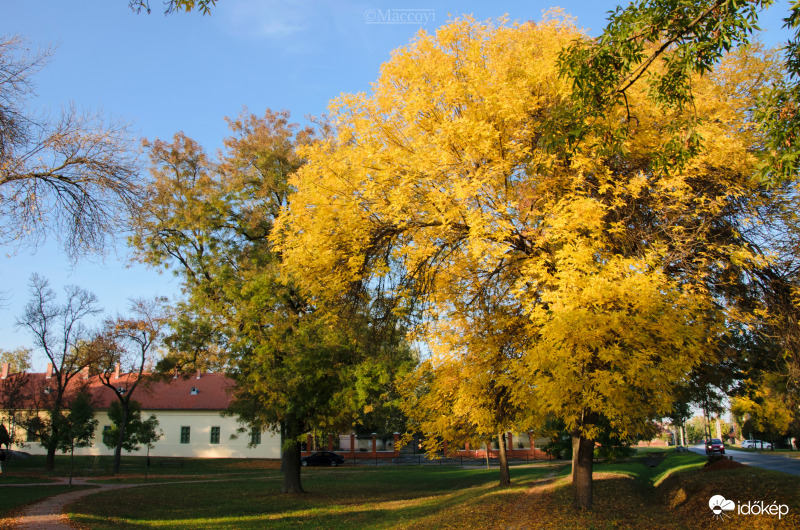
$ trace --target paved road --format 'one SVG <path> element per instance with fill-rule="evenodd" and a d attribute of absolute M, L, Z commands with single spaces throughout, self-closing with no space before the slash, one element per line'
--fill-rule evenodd
<path fill-rule="evenodd" d="M 733 456 L 733 460 L 751 466 L 800 476 L 800 459 L 789 458 L 775 455 L 754 453 L 730 449 L 726 449 L 726 456 Z M 691 446 L 690 450 L 701 455 L 705 455 L 705 448 L 703 444 Z"/>

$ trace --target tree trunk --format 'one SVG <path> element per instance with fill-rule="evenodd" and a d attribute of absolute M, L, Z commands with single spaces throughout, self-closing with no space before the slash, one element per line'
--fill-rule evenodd
<path fill-rule="evenodd" d="M 54 468 L 56 449 L 55 445 L 50 446 L 52 447 L 47 447 L 46 466 L 46 471 L 53 471 Z"/>
<path fill-rule="evenodd" d="M 74 467 L 74 441 L 71 445 L 71 449 L 70 454 L 71 452 L 70 465 L 69 486 L 71 489 Z"/>
<path fill-rule="evenodd" d="M 282 449 L 281 460 L 281 468 L 283 475 L 283 480 L 282 493 L 291 494 L 299 494 L 304 493 L 301 482 L 301 465 L 300 461 L 301 449 L 301 445 L 297 438 L 302 434 L 302 423 L 292 419 L 288 419 L 281 423 L 281 445 Z"/>
<path fill-rule="evenodd" d="M 46 446 L 47 451 L 46 462 L 46 472 L 54 471 L 55 461 L 55 457 L 61 435 L 61 428 L 63 420 L 61 413 L 61 407 L 57 406 L 53 410 L 49 411 L 50 422 L 49 433 L 49 439 Z M 59 404 L 61 399 L 61 393 L 57 397 Z"/>
<path fill-rule="evenodd" d="M 114 453 L 114 460 L 112 472 L 112 476 L 118 474 L 121 466 L 121 454 L 122 448 L 125 438 L 127 424 L 127 420 L 129 413 L 127 401 L 121 404 L 122 413 L 121 424 L 119 427 L 119 431 L 116 445 Z"/>
<path fill-rule="evenodd" d="M 579 464 L 578 462 L 578 458 L 580 451 L 580 437 L 579 433 L 573 433 L 572 440 L 572 483 L 575 484 L 577 483 L 577 476 Z"/>
<path fill-rule="evenodd" d="M 592 483 L 593 461 L 594 441 L 582 436 L 573 436 L 573 484 L 575 488 L 575 504 L 578 509 L 583 509 L 587 510 L 591 509 L 592 503 Z"/>
<path fill-rule="evenodd" d="M 499 453 L 500 475 L 500 487 L 504 487 L 510 485 L 510 473 L 506 450 L 506 434 L 502 432 L 499 436 Z"/>

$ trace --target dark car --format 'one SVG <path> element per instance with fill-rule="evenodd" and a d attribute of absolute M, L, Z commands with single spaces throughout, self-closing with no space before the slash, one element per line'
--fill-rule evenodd
<path fill-rule="evenodd" d="M 725 455 L 725 450 L 724 445 L 722 441 L 718 439 L 710 439 L 706 441 L 705 448 L 707 454 L 718 453 Z"/>
<path fill-rule="evenodd" d="M 320 452 L 316 452 L 308 456 L 301 458 L 301 465 L 304 466 L 326 465 L 335 466 L 342 465 L 345 463 L 345 459 L 339 454 L 327 451 L 322 451 Z"/>

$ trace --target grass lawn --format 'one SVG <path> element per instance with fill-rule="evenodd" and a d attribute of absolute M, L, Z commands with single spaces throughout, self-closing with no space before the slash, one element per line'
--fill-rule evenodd
<path fill-rule="evenodd" d="M 280 464 L 278 460 L 255 459 L 214 459 L 168 458 L 152 457 L 147 477 L 156 479 L 160 476 L 171 477 L 178 475 L 183 477 L 238 473 L 259 473 L 267 469 L 279 469 Z M 45 472 L 46 456 L 37 455 L 30 458 L 11 461 L 7 467 L 7 476 L 68 476 L 70 472 L 70 456 L 58 454 L 55 460 L 55 469 L 51 472 Z M 76 456 L 74 462 L 74 477 L 109 477 L 113 468 L 113 456 Z M 124 477 L 137 476 L 144 476 L 146 465 L 146 457 L 124 456 L 121 461 L 120 475 Z"/>
<path fill-rule="evenodd" d="M 789 458 L 800 458 L 800 451 L 796 450 L 786 449 L 770 449 L 748 448 L 743 448 L 739 446 L 733 445 L 726 445 L 726 449 L 736 450 L 738 451 L 754 453 L 765 454 L 772 454 Z"/>
<path fill-rule="evenodd" d="M 88 496 L 70 506 L 72 522 L 87 528 L 507 528 L 715 528 L 721 525 L 707 504 L 712 496 L 721 495 L 738 503 L 758 501 L 788 505 L 790 513 L 780 520 L 772 516 L 750 516 L 734 513 L 728 523 L 736 527 L 761 528 L 800 528 L 800 477 L 748 467 L 729 461 L 704 469 L 705 458 L 697 454 L 651 451 L 625 462 L 595 465 L 594 510 L 584 513 L 573 509 L 568 467 L 538 466 L 512 468 L 513 487 L 497 489 L 498 470 L 439 467 L 318 468 L 302 470 L 307 495 L 288 496 L 277 493 L 281 478 L 277 471 L 264 471 L 258 476 L 235 478 L 225 482 L 157 485 Z"/>
<path fill-rule="evenodd" d="M 536 467 L 516 467 L 512 471 L 516 486 L 500 490 L 496 487 L 499 471 L 440 467 L 357 468 L 315 469 L 303 470 L 305 495 L 289 496 L 278 493 L 280 483 L 278 474 L 266 475 L 263 480 L 247 479 L 226 482 L 155 486 L 93 495 L 77 502 L 70 507 L 73 522 L 93 528 L 264 528 L 313 527 L 336 528 L 378 528 L 418 526 L 439 527 L 449 525 L 491 526 L 504 506 L 525 493 L 527 485 L 554 472 L 557 468 L 541 465 Z"/>
<path fill-rule="evenodd" d="M 85 489 L 85 487 L 70 487 L 62 485 L 47 486 L 15 487 L 0 488 L 0 519 L 6 517 L 11 511 L 44 498 L 81 489 Z"/>
<path fill-rule="evenodd" d="M 4 476 L 0 475 L 0 486 L 11 484 L 23 484 L 44 483 L 57 482 L 56 480 L 51 478 L 38 476 L 28 475 L 8 476 Z"/>

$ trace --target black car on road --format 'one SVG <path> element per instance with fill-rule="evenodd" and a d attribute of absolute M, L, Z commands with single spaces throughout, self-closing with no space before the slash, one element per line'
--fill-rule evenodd
<path fill-rule="evenodd" d="M 308 456 L 301 458 L 301 465 L 304 466 L 326 465 L 335 466 L 342 465 L 345 463 L 345 459 L 340 455 L 336 453 L 327 451 L 319 451 L 321 452 L 316 452 Z"/>

